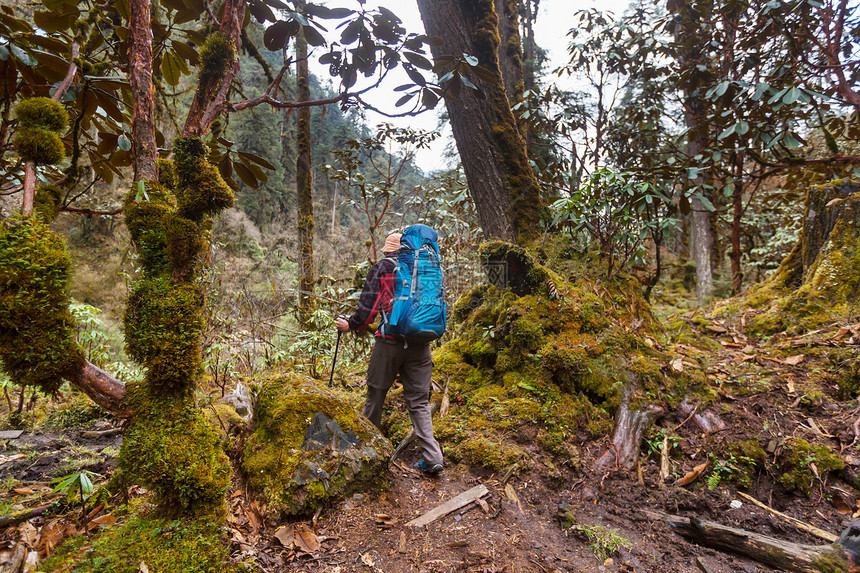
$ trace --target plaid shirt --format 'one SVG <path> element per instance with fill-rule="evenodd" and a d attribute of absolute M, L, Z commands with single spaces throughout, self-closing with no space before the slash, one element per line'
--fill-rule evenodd
<path fill-rule="evenodd" d="M 348 319 L 350 330 L 364 330 L 373 322 L 380 310 L 384 311 L 382 316 L 387 317 L 392 311 L 394 291 L 394 282 L 397 268 L 397 264 L 393 258 L 385 257 L 372 266 L 367 275 L 358 303 L 358 307 L 354 314 Z M 377 331 L 376 336 L 383 336 Z M 396 337 L 385 337 L 392 339 Z"/>

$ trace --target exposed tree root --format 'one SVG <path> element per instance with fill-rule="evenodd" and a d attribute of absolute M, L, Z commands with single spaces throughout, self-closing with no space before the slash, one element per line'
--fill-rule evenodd
<path fill-rule="evenodd" d="M 597 471 L 616 471 L 621 469 L 630 470 L 634 467 L 638 459 L 643 434 L 654 422 L 657 416 L 664 411 L 661 407 L 651 404 L 646 404 L 638 409 L 630 409 L 630 399 L 637 386 L 631 374 L 628 389 L 623 396 L 610 448 L 593 464 Z"/>
<path fill-rule="evenodd" d="M 860 571 L 860 564 L 856 551 L 860 542 L 859 532 L 853 528 L 846 529 L 835 544 L 819 545 L 798 544 L 700 519 L 676 516 L 644 511 L 649 518 L 666 521 L 677 533 L 697 543 L 710 547 L 742 555 L 780 570 L 802 573 L 852 573 Z"/>

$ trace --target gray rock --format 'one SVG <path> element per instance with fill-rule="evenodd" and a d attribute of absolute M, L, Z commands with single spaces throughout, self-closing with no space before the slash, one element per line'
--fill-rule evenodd
<path fill-rule="evenodd" d="M 246 422 L 250 420 L 252 416 L 252 396 L 247 386 L 239 382 L 234 390 L 223 397 L 219 402 L 228 404 L 234 408 L 239 416 Z"/>

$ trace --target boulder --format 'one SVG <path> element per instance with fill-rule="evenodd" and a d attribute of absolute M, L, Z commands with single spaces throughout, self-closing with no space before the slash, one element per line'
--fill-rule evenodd
<path fill-rule="evenodd" d="M 330 499 L 381 487 L 384 483 L 385 469 L 391 453 L 391 445 L 372 424 L 344 400 L 315 380 L 299 374 L 267 374 L 259 381 L 259 390 L 255 407 L 253 430 L 244 447 L 242 466 L 249 485 L 262 499 L 267 518 L 275 520 L 285 517 L 311 514 Z"/>

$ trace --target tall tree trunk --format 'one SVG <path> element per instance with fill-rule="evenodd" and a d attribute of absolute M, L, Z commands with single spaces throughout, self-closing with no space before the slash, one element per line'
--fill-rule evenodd
<path fill-rule="evenodd" d="M 299 279 L 298 312 L 299 319 L 302 324 L 307 322 L 313 302 L 314 274 L 314 256 L 313 239 L 314 223 L 311 158 L 310 107 L 298 108 L 296 176 L 298 207 Z M 300 33 L 296 40 L 296 49 L 297 71 L 296 80 L 298 101 L 310 101 L 308 61 L 308 43 Z M 304 0 L 299 2 L 299 8 L 304 8 Z"/>
<path fill-rule="evenodd" d="M 519 29 L 518 6 L 518 0 L 494 0 L 494 7 L 499 19 L 498 29 L 500 40 L 498 51 L 499 67 L 501 72 L 509 102 L 513 104 L 522 101 L 524 87 L 523 54 Z"/>
<path fill-rule="evenodd" d="M 152 80 L 152 61 L 153 57 L 150 13 L 151 9 L 151 0 L 131 0 L 130 6 L 129 80 L 132 92 L 132 163 L 135 182 L 146 180 L 158 180 L 157 163 L 157 150 L 155 134 L 155 121 L 154 88 Z"/>
<path fill-rule="evenodd" d="M 686 154 L 691 158 L 699 154 L 707 146 L 708 136 L 708 126 L 705 120 L 705 103 L 699 94 L 700 89 L 707 83 L 708 77 L 707 72 L 700 72 L 696 66 L 707 62 L 701 62 L 701 42 L 699 42 L 700 28 L 704 16 L 711 11 L 710 0 L 700 0 L 696 2 L 685 2 L 678 0 L 668 0 L 668 10 L 677 14 L 674 33 L 679 66 L 682 71 L 681 87 L 684 94 L 684 114 L 685 124 L 688 130 L 686 146 Z M 696 291 L 699 304 L 703 304 L 711 297 L 713 289 L 711 257 L 711 251 L 713 243 L 713 231 L 711 223 L 711 214 L 700 200 L 692 199 L 689 225 L 689 243 L 692 256 L 696 265 Z M 699 178 L 693 182 L 698 187 L 703 181 Z"/>
<path fill-rule="evenodd" d="M 735 176 L 733 188 L 733 210 L 731 242 L 732 296 L 739 294 L 742 286 L 743 278 L 741 271 L 741 256 L 740 244 L 741 226 L 743 214 L 743 183 L 742 179 L 743 169 L 743 156 L 739 153 L 734 154 L 735 172 Z"/>
<path fill-rule="evenodd" d="M 504 84 L 498 54 L 501 42 L 499 34 L 499 19 L 492 0 L 417 0 L 427 33 L 442 37 L 443 45 L 431 48 L 434 56 L 469 54 L 477 57 L 481 65 L 491 71 L 496 78 L 495 82 L 480 85 L 487 97 L 479 98 L 472 89 L 463 89 L 456 101 L 446 102 L 452 128 L 481 226 L 487 236 L 526 244 L 537 238 L 541 211 L 540 187 L 527 157 L 525 142 L 518 131 Z"/>

